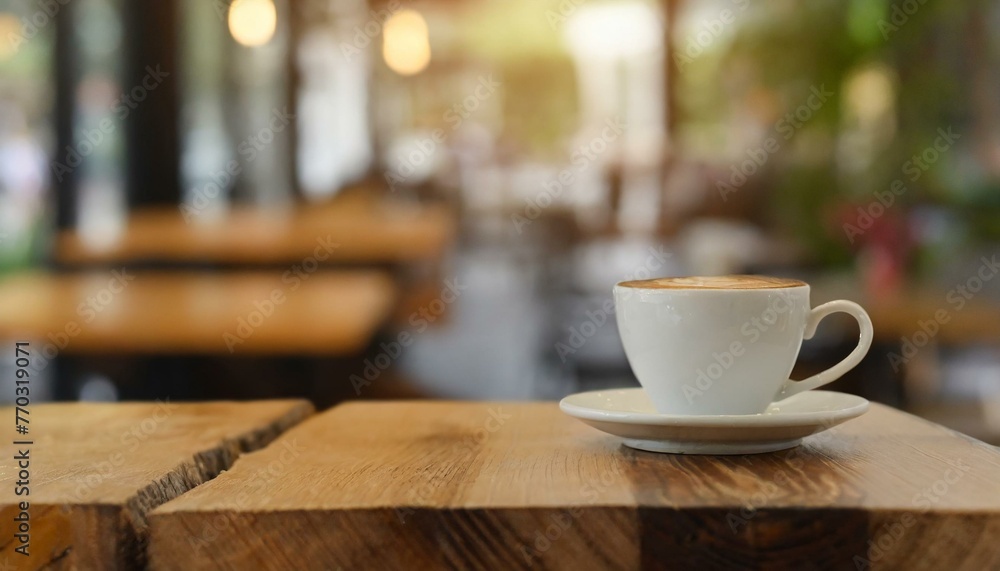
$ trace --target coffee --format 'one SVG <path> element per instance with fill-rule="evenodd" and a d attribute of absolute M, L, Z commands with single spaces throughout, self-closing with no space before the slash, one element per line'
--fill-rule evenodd
<path fill-rule="evenodd" d="M 688 277 L 670 277 L 627 281 L 617 284 L 622 287 L 646 289 L 769 289 L 799 287 L 807 285 L 804 282 L 792 279 L 752 275 L 727 275 L 725 276 Z"/>
<path fill-rule="evenodd" d="M 797 280 L 756 276 L 719 276 L 715 277 L 681 277 L 623 282 L 614 287 L 616 320 L 629 365 L 659 413 L 681 415 L 724 415 L 761 414 L 775 401 L 822 386 L 842 376 L 861 361 L 873 340 L 872 324 L 864 309 L 852 302 L 841 300 L 810 308 L 809 285 Z M 837 311 L 852 315 L 861 324 L 858 345 L 846 358 L 831 368 L 800 381 L 789 379 L 803 339 L 812 337 L 821 318 Z"/>

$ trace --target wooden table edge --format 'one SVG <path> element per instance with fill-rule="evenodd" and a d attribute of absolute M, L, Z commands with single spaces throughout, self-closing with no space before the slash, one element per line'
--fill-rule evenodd
<path fill-rule="evenodd" d="M 258 426 L 238 437 L 222 439 L 214 447 L 194 452 L 172 469 L 170 473 L 145 485 L 123 502 L 58 502 L 44 501 L 37 504 L 38 508 L 46 509 L 78 510 L 85 512 L 107 510 L 116 514 L 125 533 L 123 540 L 115 548 L 115 553 L 109 555 L 128 568 L 145 568 L 150 528 L 149 514 L 156 508 L 215 478 L 223 471 L 230 469 L 241 455 L 262 449 L 273 442 L 284 433 L 314 415 L 316 409 L 310 401 L 303 399 L 276 399 L 265 402 L 276 403 L 289 403 L 292 407 L 266 425 Z M 54 554 L 44 567 L 56 564 L 69 553 Z M 232 403 L 237 404 L 245 401 L 204 401 L 216 404 Z M 113 559 L 106 561 L 109 568 L 114 567 Z M 174 475 L 183 475 L 179 479 L 170 477 Z M 180 483 L 180 488 L 171 486 Z M 198 404 L 193 401 L 184 404 Z"/>

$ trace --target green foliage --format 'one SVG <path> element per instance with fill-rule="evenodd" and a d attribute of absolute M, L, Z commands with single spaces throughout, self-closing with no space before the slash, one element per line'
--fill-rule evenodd
<path fill-rule="evenodd" d="M 770 120 L 770 107 L 779 102 L 777 117 L 801 104 L 812 86 L 824 85 L 836 93 L 781 150 L 767 185 L 774 190 L 775 225 L 804 241 L 815 259 L 831 264 L 847 263 L 853 252 L 841 233 L 824 222 L 835 209 L 871 202 L 873 191 L 886 189 L 894 179 L 904 178 L 908 188 L 895 207 L 901 216 L 909 205 L 929 204 L 962 212 L 975 239 L 996 239 L 1000 233 L 1000 182 L 979 161 L 971 134 L 982 110 L 983 70 L 998 63 L 990 44 L 989 6 L 981 2 L 945 3 L 916 0 L 816 0 L 810 2 L 776 1 L 750 3 L 745 12 L 698 57 L 679 73 L 680 130 L 686 138 L 724 147 L 740 134 L 721 128 L 735 116 L 756 115 L 759 121 Z M 844 89 L 849 79 L 861 70 L 876 64 L 893 72 L 892 122 L 881 124 L 883 145 L 874 147 L 864 171 L 847 172 L 838 151 L 852 140 L 844 138 L 849 125 Z M 906 180 L 901 171 L 905 162 L 932 144 L 939 130 L 952 127 L 964 137 L 916 180 Z M 720 156 L 702 148 L 701 156 Z M 685 38 L 677 38 L 675 49 L 683 46 Z"/>

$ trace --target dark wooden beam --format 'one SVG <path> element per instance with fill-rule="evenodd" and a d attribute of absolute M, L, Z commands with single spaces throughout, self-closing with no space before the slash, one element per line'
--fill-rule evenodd
<path fill-rule="evenodd" d="M 179 205 L 181 195 L 179 118 L 180 78 L 178 41 L 179 9 L 177 0 L 140 0 L 125 3 L 124 14 L 126 34 L 123 89 L 130 97 L 134 92 L 135 100 L 126 120 L 127 189 L 129 208 L 151 205 Z"/>

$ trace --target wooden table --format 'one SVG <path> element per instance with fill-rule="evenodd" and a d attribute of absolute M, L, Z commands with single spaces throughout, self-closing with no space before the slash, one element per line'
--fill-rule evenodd
<path fill-rule="evenodd" d="M 29 407 L 30 433 L 22 437 L 34 442 L 29 446 L 4 445 L 0 486 L 0 569 L 93 569 L 139 568 L 144 561 L 148 529 L 148 511 L 228 469 L 239 454 L 260 448 L 312 413 L 312 406 L 303 401 L 265 401 L 246 403 L 221 402 L 196 404 L 153 403 L 83 404 L 48 404 Z M 27 558 L 14 550 L 22 544 L 14 538 L 21 501 L 28 501 L 29 539 Z M 28 448 L 28 495 L 14 495 L 15 486 L 20 477 L 11 458 Z M 8 407 L 0 409 L 0 418 L 12 429 L 15 411 Z"/>
<path fill-rule="evenodd" d="M 915 417 L 875 404 L 865 416 L 808 439 L 800 448 L 764 455 L 721 457 L 659 455 L 625 448 L 619 441 L 561 414 L 554 403 L 521 404 L 507 403 L 397 402 L 341 405 L 290 430 L 262 452 L 241 458 L 231 470 L 152 511 L 148 561 L 152 569 L 220 568 L 225 569 L 633 569 L 657 567 L 683 569 L 1000 569 L 1000 454 L 996 449 Z M 292 444 L 302 451 L 294 460 L 281 462 Z M 263 478 L 275 464 L 281 466 L 278 477 Z"/>
<path fill-rule="evenodd" d="M 54 353 L 233 354 L 350 354 L 362 350 L 390 314 L 396 302 L 396 286 L 385 273 L 374 271 L 317 271 L 300 275 L 275 272 L 204 273 L 190 272 L 142 272 L 113 270 L 71 274 L 22 274 L 0 281 L 0 338 L 34 339 L 39 350 L 52 346 Z"/>
<path fill-rule="evenodd" d="M 997 345 L 1000 341 L 1000 304 L 985 294 L 977 295 L 969 299 L 949 295 L 947 289 L 920 284 L 916 284 L 893 295 L 877 298 L 865 295 L 862 288 L 855 278 L 831 276 L 812 281 L 811 300 L 814 306 L 835 299 L 847 299 L 856 301 L 864 307 L 871 317 L 876 340 L 891 344 L 899 344 L 903 338 L 912 339 L 921 329 L 920 322 L 934 322 L 938 318 L 943 320 L 934 338 L 935 342 L 949 344 L 990 343 Z M 958 305 L 957 299 L 961 299 L 962 305 Z"/>
<path fill-rule="evenodd" d="M 253 264 L 291 264 L 313 255 L 317 247 L 329 242 L 338 245 L 323 254 L 323 262 L 370 264 L 437 261 L 451 244 L 455 233 L 455 220 L 444 206 L 410 204 L 381 200 L 368 194 L 352 193 L 321 205 L 301 206 L 287 209 L 236 207 L 220 215 L 205 213 L 187 216 L 178 208 L 153 208 L 134 212 L 127 221 L 124 231 L 106 243 L 100 239 L 90 239 L 74 230 L 64 231 L 56 237 L 55 259 L 62 264 L 74 265 L 146 262 Z"/>

